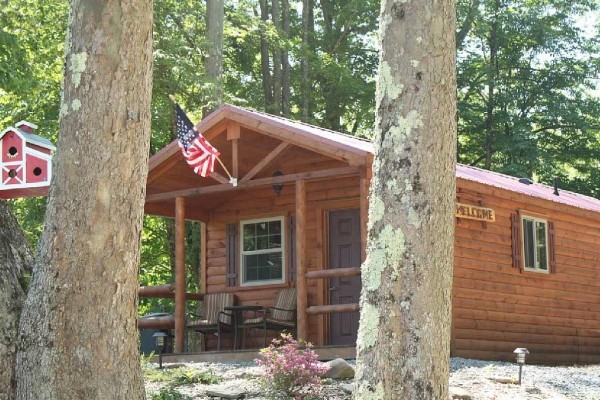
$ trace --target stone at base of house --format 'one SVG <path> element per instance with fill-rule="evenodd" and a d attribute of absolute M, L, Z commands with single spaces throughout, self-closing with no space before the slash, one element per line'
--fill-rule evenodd
<path fill-rule="evenodd" d="M 341 388 L 345 393 L 352 394 L 354 390 L 354 385 L 353 383 L 351 384 L 343 384 L 342 383 Z"/>
<path fill-rule="evenodd" d="M 449 387 L 449 399 L 452 400 L 471 400 L 472 396 L 464 389 L 457 387 Z"/>
<path fill-rule="evenodd" d="M 345 360 L 340 358 L 329 361 L 325 364 L 330 367 L 330 368 L 325 376 L 329 378 L 336 379 L 352 379 L 355 375 L 355 371 L 354 367 Z"/>
<path fill-rule="evenodd" d="M 215 397 L 223 399 L 239 399 L 245 397 L 245 390 L 242 388 L 224 385 L 216 385 L 211 387 L 211 388 L 206 390 L 206 395 L 208 396 Z"/>

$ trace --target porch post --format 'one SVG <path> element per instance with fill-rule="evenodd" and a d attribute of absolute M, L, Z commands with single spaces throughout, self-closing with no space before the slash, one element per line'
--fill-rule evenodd
<path fill-rule="evenodd" d="M 297 333 L 298 339 L 308 340 L 308 315 L 306 311 L 307 307 L 307 286 L 306 269 L 305 250 L 306 236 L 305 232 L 306 220 L 306 182 L 303 180 L 298 180 L 295 187 L 296 193 L 296 270 L 297 308 Z"/>
<path fill-rule="evenodd" d="M 361 262 L 364 262 L 366 258 L 366 254 L 367 236 L 368 230 L 367 226 L 368 220 L 368 212 L 369 200 L 368 200 L 370 180 L 371 178 L 371 169 L 370 165 L 365 168 L 361 169 L 360 180 L 360 220 L 361 242 Z"/>
<path fill-rule="evenodd" d="M 185 284 L 185 197 L 177 197 L 175 203 L 175 228 L 176 232 L 175 243 L 175 334 L 174 353 L 182 353 L 184 349 L 186 325 L 185 318 L 185 310 L 186 306 L 185 295 L 186 291 Z"/>

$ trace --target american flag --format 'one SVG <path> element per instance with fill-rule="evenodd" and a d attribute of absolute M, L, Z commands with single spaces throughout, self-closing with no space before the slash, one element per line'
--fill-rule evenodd
<path fill-rule="evenodd" d="M 197 131 L 192 123 L 180 106 L 176 103 L 176 114 L 177 136 L 180 148 L 187 162 L 197 175 L 198 174 L 204 178 L 214 171 L 214 166 L 216 158 L 221 154 Z"/>

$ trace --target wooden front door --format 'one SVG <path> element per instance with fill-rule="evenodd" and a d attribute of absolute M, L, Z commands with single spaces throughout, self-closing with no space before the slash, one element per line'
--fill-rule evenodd
<path fill-rule="evenodd" d="M 341 268 L 360 267 L 361 261 L 360 209 L 336 211 L 329 212 L 329 229 L 328 268 Z M 329 336 L 329 345 L 354 345 L 356 342 L 359 318 L 359 312 L 351 313 L 338 313 L 330 315 Z M 329 286 L 329 304 L 337 304 L 359 303 L 361 284 L 360 276 L 351 277 L 331 278 Z"/>

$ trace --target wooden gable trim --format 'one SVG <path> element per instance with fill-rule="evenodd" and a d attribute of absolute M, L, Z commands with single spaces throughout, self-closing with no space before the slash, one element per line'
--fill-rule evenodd
<path fill-rule="evenodd" d="M 174 191 L 149 195 L 145 198 L 147 203 L 169 200 L 179 197 L 185 197 L 200 196 L 205 194 L 227 192 L 244 189 L 271 185 L 275 183 L 283 183 L 292 182 L 300 180 L 310 180 L 356 175 L 360 173 L 360 169 L 353 167 L 342 167 L 316 171 L 312 171 L 258 179 L 249 181 L 241 182 L 236 186 L 225 184 Z"/>
<path fill-rule="evenodd" d="M 212 171 L 209 176 L 213 179 L 222 184 L 228 184 L 229 182 L 229 180 L 220 174 L 215 171 Z"/>
<path fill-rule="evenodd" d="M 177 152 L 169 158 L 171 159 L 167 158 L 161 163 L 157 165 L 155 169 L 149 171 L 147 181 L 147 185 L 153 182 L 159 178 L 176 165 L 180 160 L 177 156 Z"/>
<path fill-rule="evenodd" d="M 256 175 L 262 171 L 265 167 L 273 161 L 279 156 L 287 149 L 292 145 L 287 142 L 282 142 L 264 158 L 251 169 L 241 180 L 241 182 L 249 181 Z"/>
<path fill-rule="evenodd" d="M 340 145 L 335 145 L 321 141 L 315 138 L 310 138 L 305 135 L 300 135 L 287 129 L 262 122 L 253 118 L 235 113 L 231 113 L 231 118 L 247 128 L 290 143 L 325 156 L 356 166 L 364 165 L 367 163 L 366 156 L 349 150 L 344 148 Z"/>

